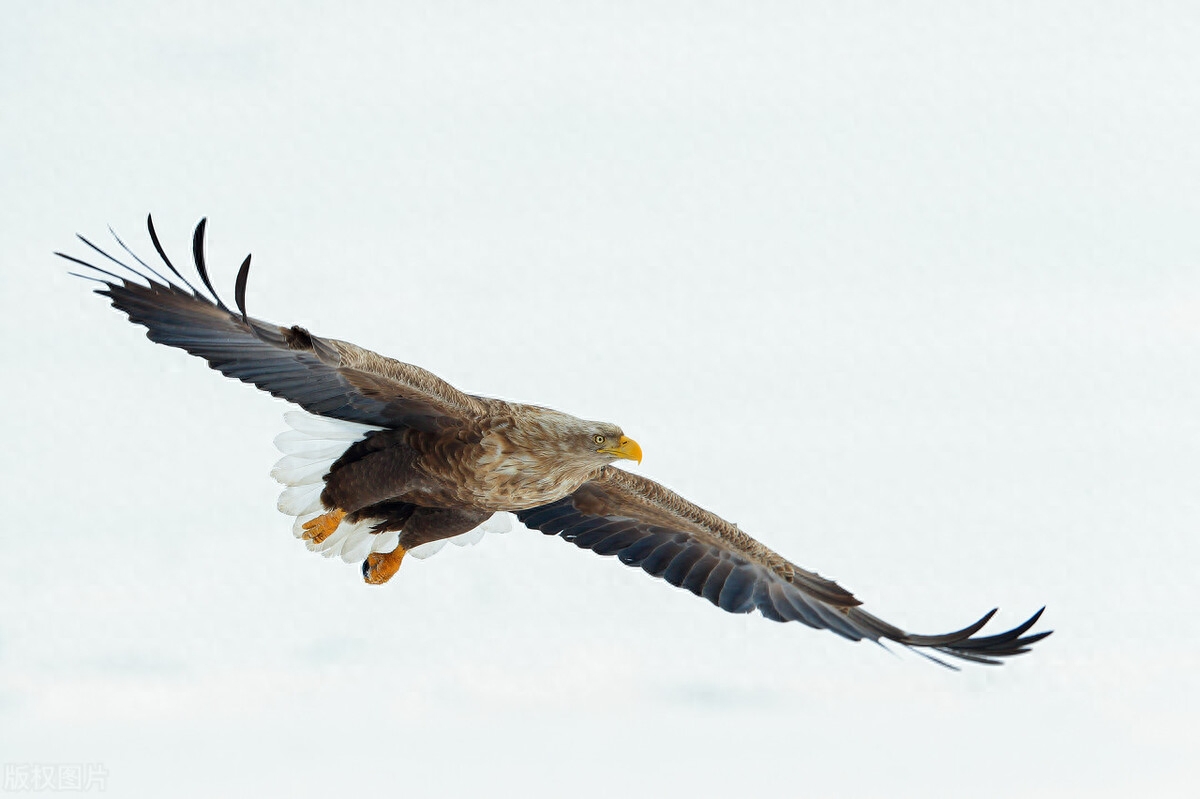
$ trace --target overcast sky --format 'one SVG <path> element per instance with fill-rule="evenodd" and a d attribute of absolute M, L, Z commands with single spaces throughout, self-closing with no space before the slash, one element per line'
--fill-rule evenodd
<path fill-rule="evenodd" d="M 1200 439 L 1200 12 L 1190 3 L 502 3 L 259 4 L 257 12 L 209 0 L 193 3 L 8 3 L 0 36 L 0 275 L 5 376 L 4 557 L 0 558 L 0 764 L 102 763 L 113 796 L 323 796 L 375 790 L 414 796 L 1182 796 L 1196 784 Z M 237 264 L 251 250 L 250 311 L 425 366 L 468 391 L 539 403 L 622 425 L 647 454 L 639 470 L 733 521 L 797 563 L 838 579 L 885 619 L 920 633 L 958 628 L 997 604 L 1006 626 L 1044 605 L 1053 637 L 1004 668 L 952 672 L 797 625 L 729 614 L 641 572 L 523 529 L 405 565 L 386 587 L 366 587 L 354 567 L 313 556 L 292 538 L 269 473 L 285 404 L 146 339 L 50 254 L 113 228 L 145 258 L 147 210 L 177 263 L 187 261 L 192 225 L 208 216 L 213 279 L 230 295 Z"/>

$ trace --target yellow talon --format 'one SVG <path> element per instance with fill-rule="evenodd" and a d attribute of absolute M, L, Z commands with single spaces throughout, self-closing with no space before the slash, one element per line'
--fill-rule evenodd
<path fill-rule="evenodd" d="M 337 529 L 346 514 L 344 510 L 334 509 L 306 522 L 302 526 L 304 538 L 316 544 L 320 544 Z"/>
<path fill-rule="evenodd" d="M 363 574 L 365 582 L 369 584 L 378 585 L 385 583 L 395 575 L 399 568 L 406 551 L 403 547 L 397 545 L 396 549 L 387 553 L 371 553 L 363 563 Z"/>

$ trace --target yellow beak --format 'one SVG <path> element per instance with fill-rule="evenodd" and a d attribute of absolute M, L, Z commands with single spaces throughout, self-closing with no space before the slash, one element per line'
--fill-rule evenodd
<path fill-rule="evenodd" d="M 643 456 L 642 451 L 637 442 L 623 435 L 619 441 L 618 445 L 614 448 L 603 448 L 596 451 L 602 453 L 612 455 L 618 458 L 634 460 L 640 464 Z"/>

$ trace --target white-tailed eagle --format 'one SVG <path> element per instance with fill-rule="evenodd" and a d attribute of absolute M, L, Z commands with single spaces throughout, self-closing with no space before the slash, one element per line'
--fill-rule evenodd
<path fill-rule="evenodd" d="M 393 577 L 406 553 L 424 556 L 448 541 L 494 527 L 511 511 L 526 526 L 636 567 L 705 598 L 727 612 L 746 613 L 756 610 L 769 619 L 827 629 L 851 640 L 893 641 L 947 665 L 928 650 L 971 662 L 992 663 L 1023 652 L 1050 632 L 1027 634 L 1042 611 L 1013 629 L 993 635 L 977 635 L 995 611 L 959 631 L 938 635 L 912 635 L 866 612 L 852 594 L 834 582 L 790 562 L 728 522 L 653 481 L 611 465 L 619 459 L 641 460 L 641 448 L 615 424 L 585 420 L 547 408 L 466 394 L 422 368 L 390 359 L 347 342 L 317 336 L 298 326 L 280 326 L 248 316 L 245 298 L 250 256 L 242 264 L 235 283 L 235 309 L 224 304 L 212 286 L 205 263 L 203 219 L 193 234 L 193 263 L 207 294 L 188 281 L 168 258 L 148 216 L 149 236 L 170 277 L 141 259 L 112 234 L 133 267 L 79 236 L 108 268 L 62 253 L 57 254 L 93 271 L 79 275 L 102 283 L 98 290 L 154 340 L 204 358 L 212 368 L 298 405 L 308 413 L 288 413 L 291 430 L 275 440 L 285 455 L 272 474 L 286 486 L 278 507 L 296 518 L 293 531 L 314 550 L 361 562 L 365 582 L 378 585 Z"/>

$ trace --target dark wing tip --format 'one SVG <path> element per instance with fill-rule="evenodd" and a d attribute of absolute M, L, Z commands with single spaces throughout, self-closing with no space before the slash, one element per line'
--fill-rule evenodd
<path fill-rule="evenodd" d="M 109 282 L 97 277 L 82 274 L 78 272 L 68 271 L 69 275 L 77 277 L 94 282 L 99 283 L 103 286 L 107 287 L 111 285 Z M 103 293 L 107 291 L 107 289 L 96 289 L 97 293 Z"/>
<path fill-rule="evenodd" d="M 1040 618 L 1044 611 L 1044 606 L 1022 623 L 1006 631 L 989 636 L 971 637 L 982 625 L 972 625 L 968 630 L 974 629 L 970 634 L 956 640 L 946 640 L 954 635 L 928 637 L 910 636 L 909 645 L 932 647 L 938 651 L 967 661 L 990 664 L 1000 664 L 998 659 L 1027 653 L 1031 646 L 1053 634 L 1052 630 L 1028 635 L 1024 635 Z M 996 611 L 992 611 L 984 619 L 985 623 Z M 939 643 L 927 643 L 922 640 L 939 640 Z"/>
<path fill-rule="evenodd" d="M 86 267 L 111 278 L 119 283 L 125 283 L 127 279 L 114 273 L 71 255 L 55 250 L 54 255 L 79 265 Z M 88 279 L 99 280 L 97 278 L 73 272 L 71 274 Z M 116 285 L 104 280 L 99 281 L 112 285 Z"/>
<path fill-rule="evenodd" d="M 195 295 L 199 296 L 199 294 L 189 281 L 176 268 L 167 255 L 160 241 L 153 222 L 152 214 L 147 213 L 147 228 L 153 245 L 159 256 L 174 275 Z"/>
<path fill-rule="evenodd" d="M 974 623 L 956 631 L 944 634 L 931 636 L 925 635 L 909 635 L 906 643 L 916 646 L 935 647 L 945 646 L 969 639 L 973 635 L 986 625 L 998 611 L 998 608 L 993 608 Z"/>
<path fill-rule="evenodd" d="M 217 306 L 223 310 L 228 310 L 214 288 L 209 276 L 206 264 L 204 248 L 207 220 L 206 216 L 198 222 L 193 235 L 193 254 L 195 266 L 204 284 L 214 299 Z"/>
<path fill-rule="evenodd" d="M 243 322 L 248 322 L 246 307 L 246 291 L 248 279 L 248 274 L 252 256 L 248 254 L 241 265 L 236 278 L 235 287 L 235 302 L 241 314 Z"/>

